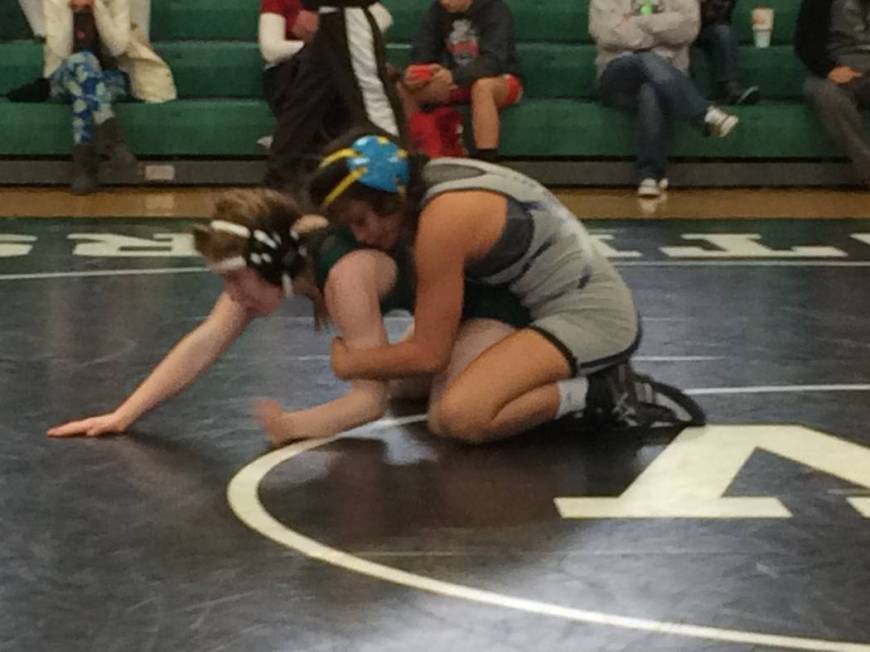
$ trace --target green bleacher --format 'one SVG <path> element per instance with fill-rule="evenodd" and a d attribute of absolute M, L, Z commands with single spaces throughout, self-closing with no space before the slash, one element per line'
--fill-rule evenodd
<path fill-rule="evenodd" d="M 117 110 L 132 150 L 144 157 L 260 157 L 255 140 L 271 130 L 272 118 L 260 96 L 260 62 L 255 39 L 259 0 L 153 0 L 151 34 L 156 49 L 173 68 L 180 100 L 158 106 L 126 101 Z M 583 0 L 508 0 L 514 12 L 525 91 L 524 101 L 503 113 L 502 153 L 512 158 L 627 158 L 634 152 L 631 119 L 622 112 L 602 107 L 595 99 L 594 47 L 588 34 L 588 3 Z M 741 119 L 740 127 L 727 139 L 707 139 L 685 125 L 675 125 L 672 156 L 717 159 L 793 159 L 836 158 L 840 156 L 800 96 L 804 70 L 793 54 L 791 42 L 798 0 L 768 0 L 777 13 L 772 48 L 758 49 L 752 47 L 749 14 L 755 3 L 741 0 L 733 18 L 740 34 L 744 82 L 761 86 L 764 99 L 760 105 L 734 108 Z M 13 104 L 0 99 L 0 157 L 54 157 L 67 155 L 70 147 L 68 108 L 58 104 Z M 31 40 L 16 2 L 8 1 L 0 9 L 0 95 L 40 74 L 42 46 Z M 427 0 L 384 0 L 396 19 L 389 36 L 390 60 L 399 65 L 407 62 L 410 41 Z M 704 57 L 694 57 L 693 72 L 703 90 L 712 88 Z"/>

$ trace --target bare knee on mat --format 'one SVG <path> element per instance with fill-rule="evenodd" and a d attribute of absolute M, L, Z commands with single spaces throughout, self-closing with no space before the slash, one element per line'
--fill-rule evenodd
<path fill-rule="evenodd" d="M 469 444 L 478 444 L 487 442 L 492 438 L 491 425 L 492 421 L 485 406 L 471 404 L 469 401 L 448 392 L 437 405 L 429 409 L 428 421 L 430 430 L 438 436 L 463 442 Z"/>

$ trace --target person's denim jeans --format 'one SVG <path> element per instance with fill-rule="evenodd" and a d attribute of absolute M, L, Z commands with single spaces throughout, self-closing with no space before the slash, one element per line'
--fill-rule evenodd
<path fill-rule="evenodd" d="M 697 44 L 707 52 L 711 65 L 713 79 L 718 83 L 737 81 L 738 77 L 738 46 L 731 24 L 714 24 L 703 27 L 697 40 Z"/>
<path fill-rule="evenodd" d="M 668 119 L 672 117 L 690 122 L 701 128 L 709 103 L 701 95 L 688 75 L 674 67 L 669 61 L 650 52 L 642 52 L 619 56 L 608 64 L 599 78 L 599 92 L 604 103 L 621 108 L 635 110 L 637 114 L 637 167 L 640 179 L 649 178 L 660 179 L 666 176 L 668 128 Z"/>

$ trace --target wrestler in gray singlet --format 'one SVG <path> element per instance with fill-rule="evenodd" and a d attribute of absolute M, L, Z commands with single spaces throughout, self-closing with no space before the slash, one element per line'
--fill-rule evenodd
<path fill-rule="evenodd" d="M 506 197 L 508 205 L 505 227 L 499 239 L 485 256 L 466 265 L 466 280 L 492 286 L 507 286 L 530 311 L 532 322 L 529 327 L 542 334 L 566 356 L 574 375 L 586 375 L 629 358 L 639 342 L 639 324 L 631 293 L 611 263 L 602 255 L 581 223 L 549 190 L 529 177 L 503 167 L 471 159 L 441 158 L 429 162 L 422 173 L 428 190 L 423 200 L 423 206 L 440 194 L 453 191 L 479 190 L 495 192 Z"/>

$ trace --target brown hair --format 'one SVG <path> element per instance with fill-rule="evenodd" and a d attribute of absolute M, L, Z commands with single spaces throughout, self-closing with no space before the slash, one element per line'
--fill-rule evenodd
<path fill-rule="evenodd" d="M 258 228 L 289 230 L 301 216 L 301 211 L 290 197 L 273 190 L 263 188 L 230 190 L 219 195 L 215 203 L 211 219 L 232 222 L 251 229 Z M 244 254 L 248 245 L 247 240 L 232 234 L 205 228 L 194 228 L 194 248 L 205 258 L 210 261 L 217 261 Z"/>
<path fill-rule="evenodd" d="M 294 200 L 280 192 L 263 188 L 241 189 L 227 191 L 218 196 L 210 220 L 221 220 L 241 225 L 251 230 L 258 229 L 288 233 L 303 216 Z M 210 228 L 206 225 L 195 225 L 193 231 L 194 247 L 207 261 L 214 262 L 237 256 L 246 256 L 250 243 L 249 238 Z M 307 246 L 311 241 L 321 238 L 323 227 L 316 227 L 311 230 L 300 231 L 300 246 L 305 245 L 308 252 L 303 255 L 298 249 L 294 261 L 283 272 L 295 277 L 307 270 L 313 276 L 314 263 L 313 254 L 316 247 Z M 328 323 L 328 316 L 322 296 L 318 292 L 309 297 L 313 301 L 315 328 L 319 329 L 321 324 Z"/>

